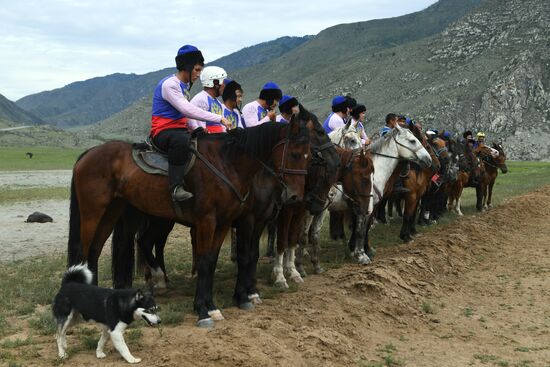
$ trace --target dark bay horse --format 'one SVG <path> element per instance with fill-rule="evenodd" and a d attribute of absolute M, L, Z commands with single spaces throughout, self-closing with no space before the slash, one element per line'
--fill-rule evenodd
<path fill-rule="evenodd" d="M 233 247 L 238 268 L 237 279 L 234 297 L 235 303 L 245 310 L 251 308 L 251 301 L 260 302 L 256 282 L 256 268 L 259 255 L 259 239 L 267 223 L 274 221 L 282 204 L 281 195 L 284 191 L 285 183 L 278 178 L 272 168 L 265 166 L 254 176 L 252 187 L 247 200 L 243 205 L 242 213 L 232 222 L 237 232 Z M 296 117 L 308 128 L 311 146 L 311 158 L 308 165 L 304 200 L 309 210 L 314 212 L 322 210 L 325 203 L 323 198 L 327 187 L 333 182 L 340 159 L 333 146 L 318 121 L 316 116 L 300 105 L 300 112 Z M 163 252 L 166 239 L 175 222 L 164 219 L 148 216 L 138 231 L 137 241 L 140 252 L 145 255 L 146 263 L 146 280 L 150 282 L 153 275 L 158 276 L 157 281 L 167 280 Z M 157 256 L 151 255 L 154 247 Z M 133 237 L 128 239 L 132 243 Z"/>
<path fill-rule="evenodd" d="M 69 266 L 86 260 L 97 284 L 98 259 L 104 244 L 125 209 L 128 215 L 124 221 L 126 239 L 130 237 L 127 233 L 134 233 L 140 221 L 139 212 L 164 218 L 192 227 L 195 266 L 198 274 L 194 307 L 199 316 L 198 325 L 208 327 L 214 325 L 211 316 L 218 319 L 222 315 L 214 304 L 212 292 L 214 273 L 220 248 L 233 220 L 239 216 L 243 209 L 243 200 L 249 193 L 254 175 L 268 162 L 273 162 L 275 171 L 281 181 L 285 183 L 284 200 L 302 200 L 310 148 L 308 129 L 295 118 L 288 124 L 268 123 L 253 128 L 232 130 L 225 134 L 203 135 L 199 137 L 199 151 L 233 184 L 235 191 L 212 172 L 203 161 L 198 159 L 186 178 L 187 187 L 195 196 L 181 205 L 181 217 L 177 214 L 168 191 L 168 177 L 148 174 L 137 167 L 131 156 L 132 144 L 121 142 L 109 142 L 91 149 L 80 156 L 74 167 L 71 188 L 71 207 L 68 258 Z M 113 238 L 114 285 L 119 287 L 131 285 L 131 269 L 119 269 L 117 264 L 124 263 L 126 248 L 119 248 Z M 127 240 L 122 246 L 127 247 Z"/>

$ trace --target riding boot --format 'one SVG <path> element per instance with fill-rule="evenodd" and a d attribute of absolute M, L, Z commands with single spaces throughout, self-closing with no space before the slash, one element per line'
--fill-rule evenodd
<path fill-rule="evenodd" d="M 193 197 L 193 194 L 185 190 L 184 185 L 184 173 L 185 165 L 176 165 L 170 164 L 168 169 L 169 173 L 169 187 L 172 199 L 176 202 L 184 201 Z"/>

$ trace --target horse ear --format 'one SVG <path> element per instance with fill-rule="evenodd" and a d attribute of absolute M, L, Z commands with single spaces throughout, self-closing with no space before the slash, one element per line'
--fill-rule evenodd
<path fill-rule="evenodd" d="M 136 291 L 135 300 L 138 301 L 139 301 L 144 298 L 144 295 L 141 289 L 139 289 Z"/>

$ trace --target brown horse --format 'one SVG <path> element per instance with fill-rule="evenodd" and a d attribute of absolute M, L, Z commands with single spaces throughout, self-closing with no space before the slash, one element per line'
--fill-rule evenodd
<path fill-rule="evenodd" d="M 277 248 L 273 271 L 274 282 L 277 287 L 288 288 L 283 269 L 287 272 L 291 280 L 297 283 L 304 282 L 296 267 L 296 249 L 302 233 L 305 219 L 307 215 L 307 208 L 304 203 L 283 205 L 277 223 Z M 371 196 L 373 166 L 370 154 L 362 150 L 355 152 L 337 148 L 339 154 L 342 160 L 336 175 L 331 183 L 326 189 L 323 203 L 326 202 L 330 186 L 340 180 L 356 203 L 355 209 L 367 214 L 372 195 Z M 320 212 L 310 214 L 320 214 Z"/>
<path fill-rule="evenodd" d="M 148 174 L 136 166 L 131 155 L 132 145 L 122 142 L 109 142 L 91 149 L 80 156 L 74 167 L 71 188 L 71 210 L 68 255 L 69 266 L 86 260 L 97 284 L 97 269 L 99 257 L 104 244 L 125 208 L 135 208 L 143 213 L 172 220 L 192 227 L 195 264 L 198 274 L 194 307 L 199 316 L 198 326 L 209 327 L 213 325 L 212 318 L 223 319 L 213 300 L 212 292 L 214 273 L 221 245 L 234 219 L 239 216 L 255 175 L 266 162 L 274 162 L 274 170 L 285 184 L 285 200 L 292 201 L 302 200 L 310 147 L 308 130 L 294 118 L 289 124 L 267 123 L 253 128 L 232 130 L 225 134 L 199 135 L 199 151 L 224 177 L 216 176 L 204 161 L 198 159 L 186 178 L 186 184 L 195 197 L 180 206 L 181 216 L 177 213 L 168 191 L 168 177 Z M 128 231 L 135 233 L 137 218 L 127 225 Z M 232 185 L 227 184 L 224 179 L 229 181 Z"/>
<path fill-rule="evenodd" d="M 431 157 L 431 166 L 422 168 L 416 164 L 412 163 L 408 175 L 404 180 L 404 187 L 410 190 L 403 195 L 404 200 L 403 221 L 402 227 L 400 233 L 400 238 L 405 242 L 412 242 L 412 235 L 416 235 L 416 216 L 418 209 L 420 200 L 426 192 L 429 186 L 434 173 L 438 172 L 441 166 L 437 156 L 431 145 L 427 142 L 426 137 L 417 125 L 409 125 L 409 128 L 413 134 L 421 143 Z"/>
<path fill-rule="evenodd" d="M 485 174 L 483 177 L 483 207 L 486 209 L 492 207 L 492 195 L 493 189 L 498 173 L 499 168 L 505 175 L 508 171 L 506 163 L 506 155 L 501 145 L 494 142 L 492 148 L 499 154 L 494 154 L 494 152 L 489 149 L 480 149 L 478 154 L 484 166 Z"/>

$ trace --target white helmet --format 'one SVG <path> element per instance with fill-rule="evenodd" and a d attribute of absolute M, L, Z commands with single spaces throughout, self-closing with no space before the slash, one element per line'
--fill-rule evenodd
<path fill-rule="evenodd" d="M 210 87 L 210 88 L 214 87 L 214 81 L 218 79 L 218 85 L 222 84 L 225 78 L 227 78 L 227 72 L 223 68 L 215 66 L 206 66 L 202 71 L 200 77 L 201 82 L 204 87 Z"/>

